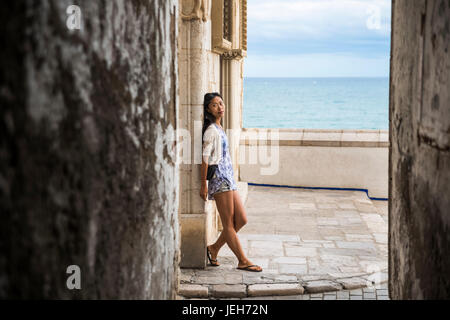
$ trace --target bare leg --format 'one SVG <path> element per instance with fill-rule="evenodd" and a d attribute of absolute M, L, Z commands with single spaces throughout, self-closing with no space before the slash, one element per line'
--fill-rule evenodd
<path fill-rule="evenodd" d="M 245 226 L 247 222 L 247 218 L 245 210 L 238 192 L 236 191 L 232 191 L 233 195 L 234 210 L 234 214 L 233 223 L 236 233 L 244 226 Z M 216 259 L 219 251 L 226 242 L 225 235 L 222 231 L 219 237 L 213 245 L 208 246 L 212 255 L 212 259 Z"/>
<path fill-rule="evenodd" d="M 237 257 L 239 261 L 238 267 L 243 267 L 248 266 L 252 264 L 246 257 L 236 233 L 234 225 L 235 224 L 234 211 L 235 204 L 234 203 L 234 191 L 230 191 L 213 195 L 216 200 L 216 204 L 219 212 L 223 227 L 222 233 L 223 237 L 230 248 Z M 255 270 L 260 270 L 260 267 L 251 267 Z M 245 219 L 239 223 L 246 222 Z M 239 219 L 235 220 L 239 222 Z"/>
<path fill-rule="evenodd" d="M 228 245 L 233 252 L 235 254 L 239 261 L 245 260 L 245 255 L 242 248 L 239 240 L 236 234 L 234 227 L 234 206 L 233 191 L 229 191 L 216 194 L 214 196 L 219 214 L 222 222 L 223 228 L 222 233 L 225 240 Z"/>

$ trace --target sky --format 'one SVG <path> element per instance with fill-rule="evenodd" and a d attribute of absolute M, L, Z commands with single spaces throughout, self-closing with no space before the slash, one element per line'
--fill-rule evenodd
<path fill-rule="evenodd" d="M 244 77 L 389 77 L 391 12 L 391 0 L 248 0 L 247 55 L 244 64 Z"/>

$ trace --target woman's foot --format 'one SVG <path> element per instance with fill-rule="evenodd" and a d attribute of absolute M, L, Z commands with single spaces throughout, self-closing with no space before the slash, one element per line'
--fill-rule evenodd
<path fill-rule="evenodd" d="M 220 265 L 217 260 L 218 251 L 214 249 L 215 248 L 211 245 L 209 246 L 207 246 L 208 259 L 211 265 L 215 266 L 219 266 Z"/>
<path fill-rule="evenodd" d="M 238 265 L 237 269 L 242 270 L 256 272 L 261 272 L 262 270 L 262 268 L 260 266 L 252 264 L 251 262 L 247 260 L 246 262 L 240 262 Z"/>

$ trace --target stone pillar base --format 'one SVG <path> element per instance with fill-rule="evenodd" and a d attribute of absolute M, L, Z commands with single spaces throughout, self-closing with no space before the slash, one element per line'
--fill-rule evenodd
<path fill-rule="evenodd" d="M 205 207 L 205 214 L 182 214 L 180 218 L 181 240 L 181 255 L 180 268 L 199 268 L 204 269 L 207 263 L 206 252 L 206 245 L 212 243 L 216 240 L 218 232 L 218 228 L 216 216 L 216 207 L 214 201 L 208 201 Z"/>

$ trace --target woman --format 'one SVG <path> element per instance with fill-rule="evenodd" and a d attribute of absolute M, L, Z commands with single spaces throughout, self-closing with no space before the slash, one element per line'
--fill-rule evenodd
<path fill-rule="evenodd" d="M 238 269 L 249 271 L 258 272 L 262 271 L 261 267 L 253 264 L 247 259 L 237 236 L 237 233 L 247 222 L 246 214 L 244 209 L 234 180 L 233 169 L 229 153 L 227 137 L 220 123 L 224 115 L 224 111 L 225 107 L 221 95 L 217 92 L 204 94 L 204 121 L 202 133 L 203 150 L 202 151 L 203 157 L 201 169 L 201 186 L 200 195 L 204 201 L 208 200 L 215 200 L 223 226 L 220 236 L 214 244 L 207 246 L 207 255 L 211 265 L 218 266 L 217 257 L 219 250 L 226 242 L 238 259 Z M 208 165 L 217 164 L 215 172 L 207 185 L 206 177 L 207 179 Z"/>

